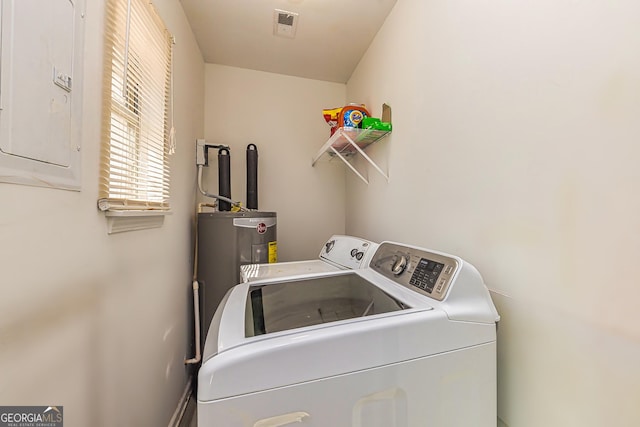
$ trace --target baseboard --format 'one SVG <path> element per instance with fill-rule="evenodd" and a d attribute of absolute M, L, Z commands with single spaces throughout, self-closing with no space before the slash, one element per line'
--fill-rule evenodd
<path fill-rule="evenodd" d="M 171 419 L 169 422 L 168 427 L 180 427 L 185 416 L 186 410 L 192 395 L 192 380 L 190 377 L 186 385 L 182 395 Z"/>

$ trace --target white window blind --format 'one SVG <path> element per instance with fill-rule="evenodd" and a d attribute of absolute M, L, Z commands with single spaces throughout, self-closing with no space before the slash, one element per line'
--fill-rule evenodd
<path fill-rule="evenodd" d="M 100 185 L 98 206 L 102 210 L 169 210 L 169 183 L 170 179 L 168 157 L 169 115 L 171 83 L 172 37 L 148 0 L 106 0 L 106 11 L 103 112 Z"/>

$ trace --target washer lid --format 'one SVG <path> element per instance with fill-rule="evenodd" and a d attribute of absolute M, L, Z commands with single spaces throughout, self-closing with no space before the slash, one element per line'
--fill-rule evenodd
<path fill-rule="evenodd" d="M 408 309 L 408 305 L 393 297 L 361 276 L 354 274 L 345 274 L 337 276 L 327 276 L 311 279 L 260 284 L 260 283 L 249 286 L 245 315 L 245 338 L 328 323 L 398 311 Z"/>
<path fill-rule="evenodd" d="M 277 278 L 333 271 L 339 270 L 338 267 L 319 259 L 313 260 L 276 263 L 254 264 L 241 265 L 241 278 L 243 282 L 253 281 L 271 278 Z"/>
<path fill-rule="evenodd" d="M 203 361 L 218 354 L 257 340 L 271 339 L 277 336 L 303 334 L 322 328 L 347 327 L 359 323 L 369 323 L 374 319 L 382 319 L 401 315 L 416 311 L 427 311 L 433 308 L 429 300 L 408 289 L 404 288 L 368 269 L 337 271 L 279 278 L 270 278 L 240 284 L 231 289 L 227 300 L 220 304 L 214 316 L 219 322 L 212 322 L 205 344 Z M 304 326 L 304 320 L 294 320 L 293 315 L 296 310 L 309 316 L 314 313 L 315 320 Z M 266 318 L 263 334 L 255 330 L 256 319 Z M 353 310 L 352 314 L 348 315 L 342 312 L 335 313 L 330 321 L 328 311 L 332 306 L 334 310 Z M 259 312 L 260 292 L 252 292 L 262 288 L 263 315 Z M 357 300 L 339 307 L 340 299 L 353 298 Z M 288 327 L 282 326 L 283 319 L 291 316 Z M 296 306 L 310 303 L 317 304 L 313 308 Z M 210 336 L 214 328 L 218 330 L 214 338 Z M 373 299 L 374 306 L 365 311 Z"/>

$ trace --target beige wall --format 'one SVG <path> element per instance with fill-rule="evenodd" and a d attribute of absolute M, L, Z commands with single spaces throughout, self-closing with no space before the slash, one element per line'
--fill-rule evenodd
<path fill-rule="evenodd" d="M 187 376 L 183 361 L 190 351 L 191 331 L 190 293 L 192 248 L 191 229 L 195 197 L 194 150 L 192 142 L 203 132 L 204 64 L 178 0 L 154 0 L 175 38 L 175 104 L 178 151 L 171 159 L 173 215 L 167 217 L 163 228 L 107 235 L 105 217 L 96 209 L 98 178 L 104 2 L 86 1 L 85 69 L 82 150 L 82 192 L 72 192 L 0 183 L 0 379 L 0 402 L 4 405 L 63 405 L 66 427 L 106 426 L 144 426 L 155 427 L 167 425 L 186 383 Z"/>
<path fill-rule="evenodd" d="M 640 57 L 640 3 L 629 0 L 614 2 L 596 0 L 587 2 L 546 0 L 534 2 L 400 0 L 347 85 L 347 98 L 372 106 L 375 114 L 380 114 L 380 104 L 387 101 L 393 108 L 394 135 L 368 150 L 375 159 L 387 164 L 391 178 L 389 184 L 374 175 L 368 187 L 354 177 L 348 176 L 346 232 L 378 240 L 397 240 L 455 253 L 475 264 L 483 274 L 503 318 L 499 328 L 499 415 L 509 427 L 640 425 L 640 312 L 637 308 L 640 293 L 634 268 L 640 253 L 640 169 L 637 165 L 640 154 Z"/>
<path fill-rule="evenodd" d="M 329 128 L 323 118 L 322 109 L 343 105 L 345 101 L 345 85 L 225 66 L 206 64 L 205 137 L 208 142 L 229 145 L 231 149 L 232 199 L 246 203 L 246 146 L 250 143 L 256 144 L 259 152 L 258 179 L 258 208 L 263 211 L 276 211 L 278 215 L 278 260 L 286 261 L 316 258 L 322 245 L 331 235 L 344 232 L 345 210 L 345 169 L 343 165 L 322 159 L 315 167 L 311 167 L 311 159 L 329 137 Z M 217 152 L 212 150 L 209 167 L 204 170 L 204 187 L 211 193 L 218 193 Z"/>

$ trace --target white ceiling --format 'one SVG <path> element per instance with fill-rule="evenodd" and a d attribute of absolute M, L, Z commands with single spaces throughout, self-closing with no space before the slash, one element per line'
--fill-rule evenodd
<path fill-rule="evenodd" d="M 397 0 L 180 0 L 206 62 L 321 80 L 346 83 L 364 53 Z M 293 39 L 274 35 L 273 29 L 275 8 L 298 13 L 297 33 Z"/>

